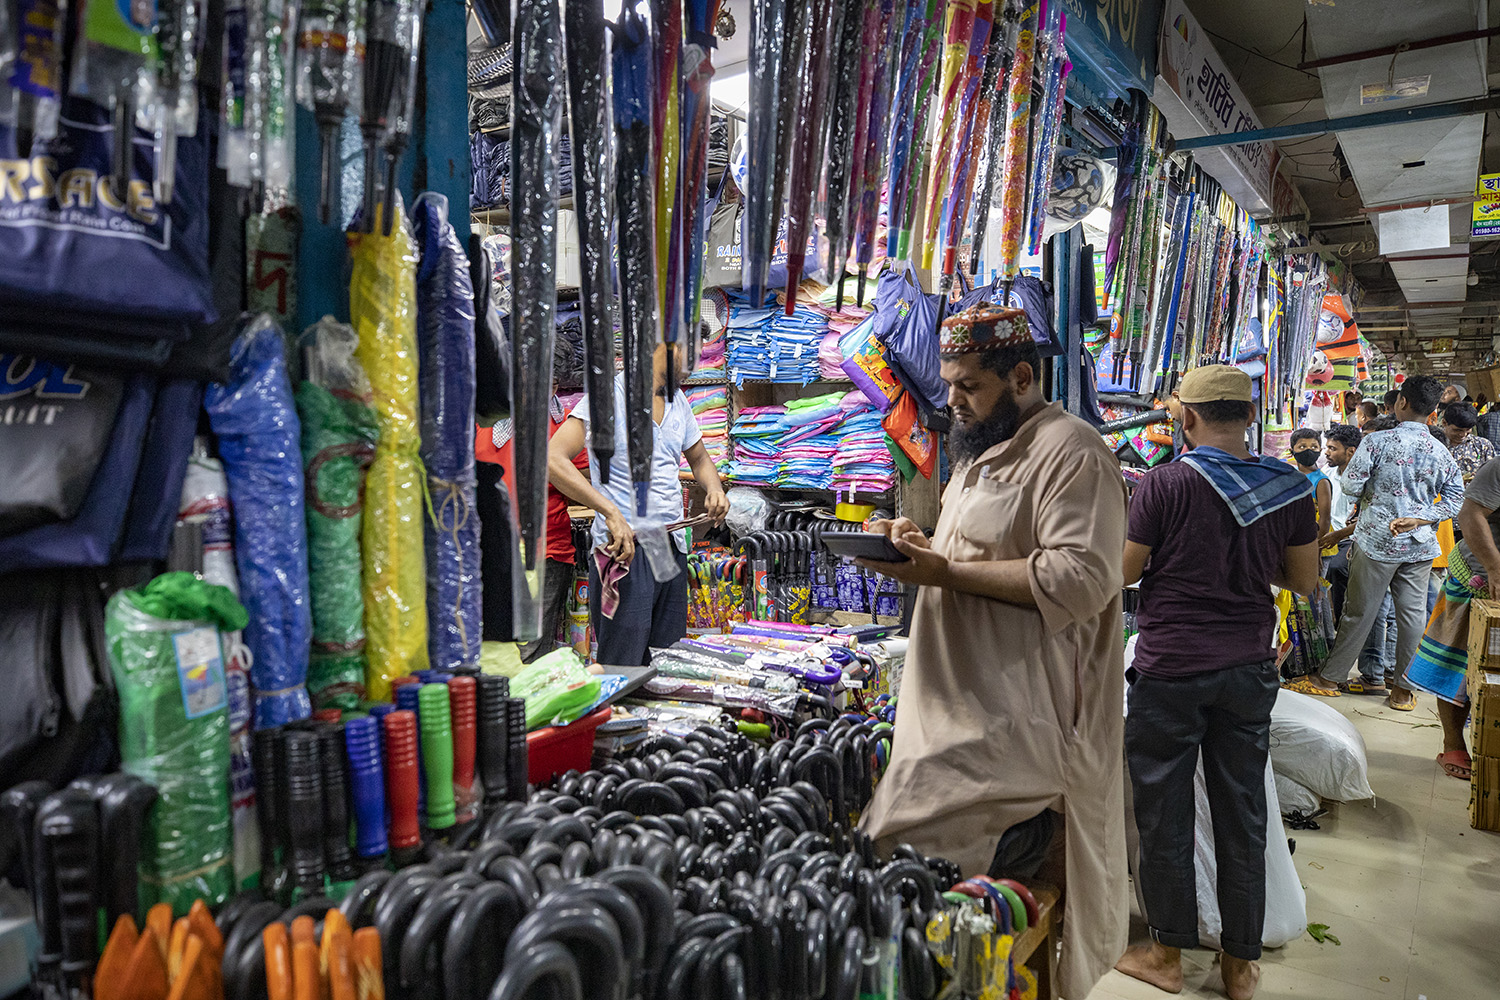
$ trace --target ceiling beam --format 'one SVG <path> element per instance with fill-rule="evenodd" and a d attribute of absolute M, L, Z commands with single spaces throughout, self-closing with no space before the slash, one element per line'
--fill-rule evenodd
<path fill-rule="evenodd" d="M 1395 55 L 1401 52 L 1417 50 L 1484 39 L 1500 35 L 1500 28 L 1490 28 L 1454 33 L 1418 41 L 1406 42 L 1298 63 L 1297 69 L 1304 71 L 1384 56 Z"/>
<path fill-rule="evenodd" d="M 1379 127 L 1389 125 L 1469 116 L 1500 110 L 1500 95 L 1320 120 L 1178 140 L 1173 147 L 1175 151 L 1193 150 L 1256 142 L 1277 140 L 1342 131 Z M 1118 147 L 1101 150 L 1101 157 L 1108 159 L 1118 159 Z"/>

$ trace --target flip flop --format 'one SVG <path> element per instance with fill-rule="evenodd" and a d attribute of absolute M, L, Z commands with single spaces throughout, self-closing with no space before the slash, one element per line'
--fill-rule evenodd
<path fill-rule="evenodd" d="M 1331 698 L 1341 697 L 1340 690 L 1327 690 L 1315 685 L 1305 677 L 1289 682 L 1282 685 L 1284 689 L 1291 691 L 1316 697 Z"/>
<path fill-rule="evenodd" d="M 1472 777 L 1472 759 L 1468 753 L 1463 751 L 1447 751 L 1437 755 L 1436 759 L 1448 776 L 1464 781 L 1470 781 Z"/>
<path fill-rule="evenodd" d="M 1367 684 L 1361 681 L 1346 681 L 1338 685 L 1339 691 L 1346 694 L 1384 697 L 1388 695 L 1389 691 L 1387 687 Z"/>
<path fill-rule="evenodd" d="M 1392 696 L 1386 697 L 1386 705 L 1392 709 L 1401 712 L 1413 712 L 1416 706 L 1416 695 L 1412 694 L 1409 701 L 1398 704 L 1394 701 Z"/>

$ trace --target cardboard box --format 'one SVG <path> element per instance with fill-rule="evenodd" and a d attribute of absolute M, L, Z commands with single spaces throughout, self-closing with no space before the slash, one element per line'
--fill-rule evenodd
<path fill-rule="evenodd" d="M 1470 811 L 1471 827 L 1478 830 L 1500 831 L 1500 758 L 1474 755 L 1472 759 L 1472 768 Z"/>
<path fill-rule="evenodd" d="M 1470 393 L 1476 395 L 1482 392 L 1491 400 L 1500 399 L 1500 370 L 1500 366 L 1491 366 L 1469 372 L 1465 379 L 1465 383 Z"/>
<path fill-rule="evenodd" d="M 1476 756 L 1500 758 L 1500 671 L 1471 668 L 1468 675 L 1468 691 L 1471 702 L 1471 753 Z"/>
<path fill-rule="evenodd" d="M 1484 599 L 1476 599 L 1471 604 L 1468 647 L 1469 653 L 1469 675 L 1472 679 L 1477 670 L 1500 670 L 1500 602 Z"/>

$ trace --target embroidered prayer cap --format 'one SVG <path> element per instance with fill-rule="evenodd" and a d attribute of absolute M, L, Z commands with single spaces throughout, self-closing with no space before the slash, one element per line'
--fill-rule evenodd
<path fill-rule="evenodd" d="M 1219 401 L 1252 402 L 1252 381 L 1250 376 L 1235 366 L 1217 364 L 1196 367 L 1185 375 L 1178 390 L 1178 397 L 1182 403 L 1205 403 Z"/>
<path fill-rule="evenodd" d="M 951 356 L 1033 343 L 1024 311 L 1017 308 L 1006 308 L 986 303 L 981 303 L 954 315 L 942 323 L 940 338 L 940 356 Z"/>

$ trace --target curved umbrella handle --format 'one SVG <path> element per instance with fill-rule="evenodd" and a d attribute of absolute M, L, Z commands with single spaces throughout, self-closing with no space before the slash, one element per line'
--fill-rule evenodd
<path fill-rule="evenodd" d="M 570 953 L 559 943 L 548 941 L 535 946 L 512 962 L 508 962 L 489 993 L 489 1000 L 535 1000 L 539 996 L 552 1000 L 584 1000 L 578 965 Z M 538 992 L 537 987 L 545 982 L 547 988 L 544 992 Z"/>

